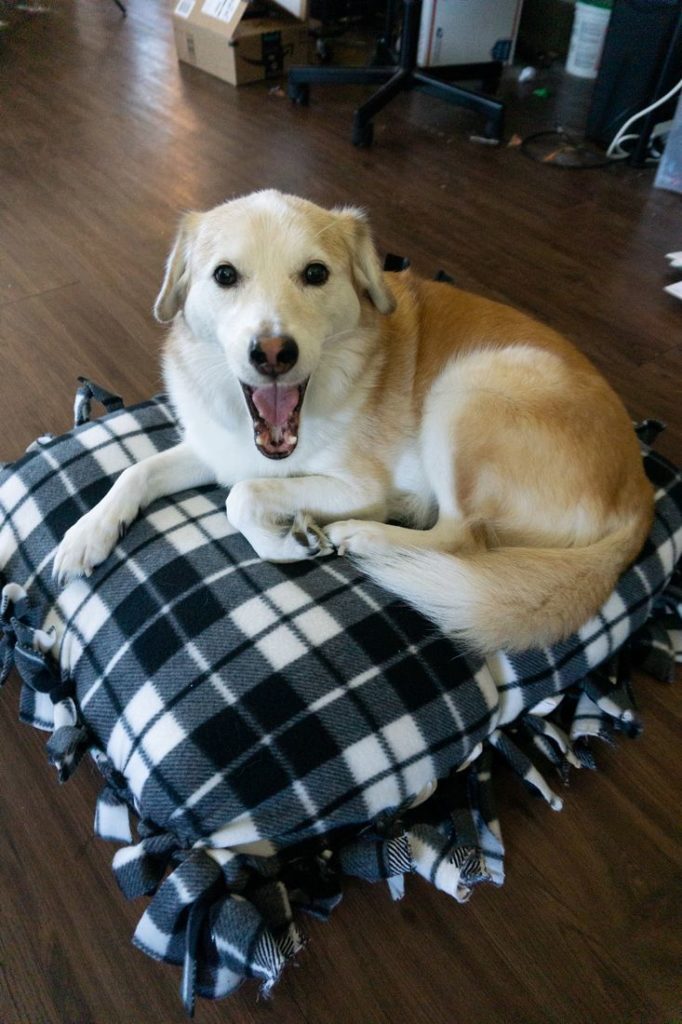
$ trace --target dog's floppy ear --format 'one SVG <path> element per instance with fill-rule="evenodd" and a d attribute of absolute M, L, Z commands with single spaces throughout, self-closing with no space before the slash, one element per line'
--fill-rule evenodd
<path fill-rule="evenodd" d="M 361 288 L 366 291 L 373 304 L 380 313 L 387 314 L 393 312 L 396 307 L 395 299 L 385 282 L 381 265 L 372 237 L 367 217 L 363 211 L 353 207 L 334 210 L 343 221 L 350 250 L 354 275 Z"/>
<path fill-rule="evenodd" d="M 167 323 L 173 320 L 178 311 L 183 307 L 189 284 L 189 249 L 200 215 L 195 212 L 183 214 L 173 247 L 167 259 L 164 279 L 153 309 L 155 318 L 162 323 Z"/>

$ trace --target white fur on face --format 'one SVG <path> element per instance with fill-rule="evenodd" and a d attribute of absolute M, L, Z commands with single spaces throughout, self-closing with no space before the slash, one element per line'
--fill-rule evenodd
<path fill-rule="evenodd" d="M 195 337 L 221 345 L 231 371 L 240 380 L 255 386 L 263 381 L 248 361 L 251 338 L 263 332 L 290 335 L 299 347 L 299 361 L 282 379 L 295 384 L 308 378 L 323 356 L 323 346 L 359 324 L 361 306 L 351 274 L 351 261 L 339 216 L 317 209 L 306 217 L 305 205 L 274 192 L 262 192 L 228 203 L 202 215 L 190 253 L 190 283 L 183 314 Z M 212 274 L 220 263 L 230 263 L 239 273 L 239 283 L 227 289 L 217 285 Z M 306 266 L 313 262 L 323 263 L 329 270 L 329 279 L 322 286 L 307 285 L 302 277 Z"/>

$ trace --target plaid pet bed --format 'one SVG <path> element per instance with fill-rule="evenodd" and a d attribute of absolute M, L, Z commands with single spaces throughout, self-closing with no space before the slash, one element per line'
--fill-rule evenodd
<path fill-rule="evenodd" d="M 183 965 L 183 999 L 191 1012 L 195 991 L 210 997 L 224 996 L 246 977 L 258 977 L 267 990 L 301 944 L 297 910 L 326 916 L 339 899 L 342 874 L 387 880 L 394 896 L 401 895 L 405 873 L 417 872 L 462 902 L 480 881 L 503 881 L 503 847 L 491 791 L 492 759 L 505 761 L 557 810 L 562 802 L 538 769 L 538 758 L 566 775 L 568 765 L 592 764 L 585 737 L 640 730 L 629 687 L 627 664 L 635 658 L 669 679 L 680 640 L 681 589 L 671 579 L 682 548 L 682 477 L 644 444 L 645 467 L 657 487 L 656 520 L 642 554 L 596 617 L 568 640 L 549 649 L 480 660 L 464 653 L 412 610 L 365 579 L 344 559 L 329 558 L 284 565 L 261 562 L 224 516 L 225 491 L 211 485 L 151 504 L 93 576 L 58 591 L 51 578 L 53 551 L 67 528 L 98 501 L 124 467 L 178 441 L 173 414 L 162 396 L 127 410 L 118 398 L 84 381 L 76 399 L 76 428 L 65 436 L 40 438 L 19 461 L 0 470 L 1 680 L 15 665 L 22 680 L 20 718 L 52 733 L 47 750 L 64 781 L 89 749 L 106 779 L 94 823 L 100 836 L 127 844 L 113 857 L 115 874 L 126 896 L 153 895 L 133 940 L 154 957 Z M 91 399 L 103 401 L 108 415 L 89 423 Z M 640 434 L 650 441 L 656 425 L 644 424 Z M 133 842 L 129 811 L 135 815 L 137 838 Z"/>

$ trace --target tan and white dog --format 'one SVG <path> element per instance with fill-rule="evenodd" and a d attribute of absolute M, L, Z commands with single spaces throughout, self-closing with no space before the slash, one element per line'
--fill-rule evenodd
<path fill-rule="evenodd" d="M 226 514 L 262 558 L 279 562 L 306 558 L 331 548 L 354 555 L 368 574 L 418 608 L 440 627 L 484 651 L 544 645 L 567 635 L 594 614 L 642 545 L 652 520 L 652 497 L 630 421 L 621 402 L 588 360 L 556 333 L 519 312 L 445 284 L 423 281 L 409 272 L 383 275 L 365 216 L 353 207 L 328 211 L 293 196 L 265 190 L 183 218 L 154 310 L 159 321 L 172 323 L 164 358 L 166 384 L 183 429 L 183 442 L 124 471 L 104 499 L 67 532 L 54 560 L 59 579 L 88 573 L 108 556 L 123 529 L 155 498 L 213 481 L 230 488 Z"/>

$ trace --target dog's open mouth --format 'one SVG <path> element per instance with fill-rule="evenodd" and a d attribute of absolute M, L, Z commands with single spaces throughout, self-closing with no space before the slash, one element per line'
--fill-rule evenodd
<path fill-rule="evenodd" d="M 258 387 L 252 387 L 242 382 L 242 387 L 253 423 L 255 443 L 262 455 L 272 459 L 284 459 L 293 453 L 298 441 L 300 412 L 308 380 L 298 385 L 289 385 L 276 382 Z"/>

